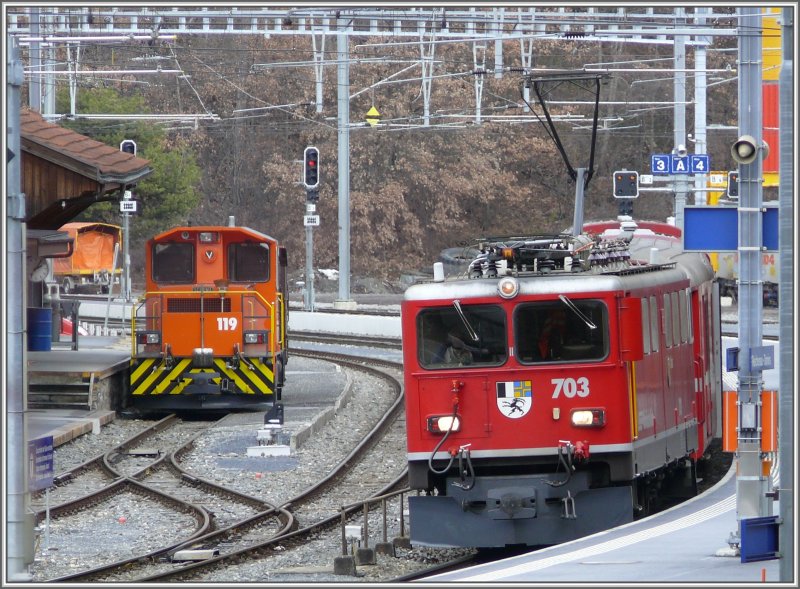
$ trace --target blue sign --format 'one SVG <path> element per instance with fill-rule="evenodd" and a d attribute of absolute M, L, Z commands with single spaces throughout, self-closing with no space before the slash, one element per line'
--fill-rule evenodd
<path fill-rule="evenodd" d="M 710 162 L 708 154 L 690 154 L 690 169 L 692 174 L 707 174 L 710 169 Z"/>
<path fill-rule="evenodd" d="M 713 252 L 738 251 L 738 208 L 721 206 L 685 206 L 684 213 L 683 245 L 685 251 Z M 768 251 L 778 251 L 779 234 L 778 229 L 778 207 L 765 207 L 765 212 L 761 213 L 762 227 L 762 246 Z"/>
<path fill-rule="evenodd" d="M 54 466 L 54 456 L 53 435 L 37 438 L 28 442 L 28 479 L 30 491 L 36 491 L 53 486 Z"/>
<path fill-rule="evenodd" d="M 688 174 L 690 170 L 689 167 L 689 156 L 682 156 L 672 155 L 670 162 L 670 172 L 673 174 Z"/>
<path fill-rule="evenodd" d="M 726 372 L 732 372 L 739 370 L 738 360 L 740 348 L 736 347 L 732 347 L 727 349 L 726 350 Z"/>
<path fill-rule="evenodd" d="M 666 154 L 655 154 L 651 156 L 651 170 L 652 174 L 670 174 L 670 156 Z"/>
<path fill-rule="evenodd" d="M 779 220 L 778 207 L 766 207 L 766 211 L 762 213 L 762 244 L 769 251 L 778 251 L 779 247 Z"/>
<path fill-rule="evenodd" d="M 774 368 L 774 346 L 757 346 L 750 349 L 750 370 L 769 370 Z"/>
<path fill-rule="evenodd" d="M 680 156 L 672 154 L 651 154 L 651 174 L 707 174 L 710 170 L 710 160 L 708 154 L 693 154 L 684 156 Z"/>

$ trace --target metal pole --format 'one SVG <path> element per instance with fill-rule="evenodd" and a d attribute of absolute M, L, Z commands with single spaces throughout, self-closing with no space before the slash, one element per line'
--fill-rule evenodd
<path fill-rule="evenodd" d="M 326 36 L 323 31 L 320 37 L 320 48 L 317 47 L 317 34 L 311 34 L 314 63 L 314 67 L 316 86 L 316 113 L 323 113 L 323 90 L 324 70 L 323 63 L 325 60 L 325 44 Z"/>
<path fill-rule="evenodd" d="M 581 235 L 584 216 L 584 190 L 585 180 L 584 180 L 586 169 L 584 168 L 576 168 L 575 208 L 573 223 L 573 236 Z"/>
<path fill-rule="evenodd" d="M 314 311 L 315 303 L 314 287 L 313 252 L 313 227 L 310 225 L 306 225 L 306 267 L 305 272 L 306 276 L 305 287 L 306 293 L 304 309 L 307 311 Z M 312 203 L 307 203 L 306 208 L 306 215 L 312 215 L 315 211 L 315 207 Z"/>
<path fill-rule="evenodd" d="M 793 378 L 794 352 L 793 342 L 794 292 L 794 251 L 797 246 L 797 234 L 793 228 L 794 212 L 794 137 L 793 98 L 794 78 L 793 66 L 794 50 L 794 9 L 786 6 L 782 11 L 782 62 L 779 81 L 779 258 L 781 262 L 779 294 L 779 348 L 779 409 L 778 420 L 780 469 L 779 510 L 782 523 L 779 529 L 779 545 L 781 549 L 781 557 L 779 566 L 780 582 L 795 584 L 794 571 L 796 554 L 794 542 L 795 524 L 793 483 L 795 476 L 794 466 L 796 441 L 793 437 L 795 413 Z"/>
<path fill-rule="evenodd" d="M 695 129 L 694 138 L 694 154 L 707 154 L 707 112 L 706 108 L 707 104 L 706 44 L 711 42 L 711 38 L 707 36 L 699 36 L 695 38 L 698 43 L 695 47 L 695 71 L 694 75 L 695 85 L 694 108 L 694 125 Z M 695 179 L 694 205 L 707 205 L 707 199 L 705 191 L 697 190 L 705 187 L 708 169 L 705 174 L 696 174 Z M 710 13 L 710 8 L 695 8 L 696 24 L 700 26 L 705 25 L 706 20 L 705 15 Z"/>
<path fill-rule="evenodd" d="M 686 36 L 677 34 L 674 39 L 674 66 L 676 70 L 674 85 L 674 148 L 686 144 L 686 76 L 685 72 L 686 54 Z M 686 202 L 686 194 L 688 186 L 688 176 L 684 174 L 675 174 L 674 178 L 675 186 L 675 218 L 676 226 L 682 230 L 684 226 L 684 209 Z M 684 19 L 684 7 L 675 7 L 676 25 L 682 23 Z"/>
<path fill-rule="evenodd" d="M 31 7 L 30 19 L 30 27 L 31 35 L 34 39 L 30 45 L 30 56 L 31 70 L 35 72 L 41 71 L 41 45 L 38 39 L 40 34 L 40 15 L 38 7 Z M 43 74 L 30 74 L 28 103 L 31 109 L 41 113 L 42 111 L 42 86 L 41 86 Z"/>
<path fill-rule="evenodd" d="M 126 302 L 130 302 L 131 298 L 130 269 L 130 240 L 129 236 L 130 230 L 130 213 L 126 211 L 122 213 L 123 221 L 123 287 L 121 290 L 121 295 Z M 130 190 L 124 190 L 123 195 L 123 200 L 127 201 L 132 199 L 132 194 Z"/>
<path fill-rule="evenodd" d="M 350 242 L 349 163 L 349 92 L 350 88 L 349 77 L 349 58 L 348 37 L 345 24 L 337 34 L 338 128 L 338 193 L 339 245 L 339 299 L 334 305 L 346 308 L 351 306 L 350 295 Z"/>
<path fill-rule="evenodd" d="M 7 81 L 6 124 L 8 156 L 6 167 L 6 224 L 7 262 L 5 278 L 7 314 L 6 335 L 6 351 L 8 368 L 5 372 L 5 393 L 7 400 L 5 459 L 7 488 L 7 514 L 6 569 L 9 581 L 31 581 L 25 556 L 28 548 L 33 553 L 33 546 L 26 546 L 26 538 L 32 539 L 33 518 L 25 520 L 28 500 L 27 485 L 27 436 L 25 414 L 27 403 L 27 363 L 25 329 L 26 283 L 25 258 L 25 224 L 26 200 L 21 188 L 20 97 L 24 75 L 15 36 L 7 36 Z M 32 531 L 27 535 L 26 528 Z"/>
<path fill-rule="evenodd" d="M 129 247 L 129 213 L 125 212 L 122 213 L 123 221 L 123 283 L 122 294 L 123 298 L 126 302 L 130 300 L 129 269 L 130 262 Z"/>
<path fill-rule="evenodd" d="M 496 38 L 494 50 L 495 56 L 494 75 L 495 79 L 501 79 L 503 76 L 503 43 L 500 38 Z M 495 9 L 495 17 L 498 24 L 498 30 L 502 30 L 502 25 L 504 18 L 504 14 L 505 8 L 501 7 Z"/>
<path fill-rule="evenodd" d="M 738 245 L 739 254 L 738 316 L 740 328 L 739 346 L 740 352 L 738 398 L 737 492 L 738 535 L 741 540 L 741 519 L 771 515 L 771 501 L 766 496 L 766 487 L 770 479 L 762 473 L 761 447 L 760 440 L 762 373 L 760 368 L 753 369 L 749 364 L 752 347 L 762 345 L 762 314 L 763 300 L 760 265 L 762 238 L 761 220 L 762 190 L 762 151 L 760 147 L 754 162 L 738 165 L 740 201 L 738 209 L 739 226 Z M 738 84 L 739 106 L 739 132 L 754 137 L 757 146 L 761 146 L 762 126 L 762 69 L 761 8 L 739 7 L 739 73 Z"/>

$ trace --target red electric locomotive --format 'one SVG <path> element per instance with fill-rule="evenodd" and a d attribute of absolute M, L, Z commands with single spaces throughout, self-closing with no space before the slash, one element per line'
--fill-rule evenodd
<path fill-rule="evenodd" d="M 287 320 L 287 251 L 273 238 L 252 229 L 233 225 L 233 219 L 228 226 L 177 227 L 154 237 L 146 245 L 146 291 L 134 311 L 130 388 L 132 404 L 136 408 L 174 411 L 196 410 L 267 409 L 270 403 L 278 409 L 287 358 L 286 326 Z"/>
<path fill-rule="evenodd" d="M 556 544 L 625 523 L 648 512 L 666 497 L 688 497 L 697 493 L 696 465 L 717 433 L 721 388 L 721 365 L 718 292 L 708 255 L 684 252 L 673 226 L 649 222 L 646 229 L 628 221 L 584 226 L 584 234 L 484 240 L 465 277 L 445 280 L 436 267 L 434 281 L 407 288 L 402 306 L 409 482 L 421 495 L 409 497 L 411 543 L 430 546 L 491 547 Z"/>

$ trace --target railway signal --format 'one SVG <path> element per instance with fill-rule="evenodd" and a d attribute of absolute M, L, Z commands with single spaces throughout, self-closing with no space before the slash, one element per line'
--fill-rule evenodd
<path fill-rule="evenodd" d="M 636 171 L 623 170 L 614 172 L 613 181 L 614 198 L 636 198 L 639 194 L 639 189 L 638 185 L 639 175 Z"/>
<path fill-rule="evenodd" d="M 729 171 L 728 174 L 727 190 L 727 194 L 728 198 L 739 199 L 739 187 L 738 172 L 734 171 Z"/>
<path fill-rule="evenodd" d="M 305 148 L 304 153 L 304 159 L 303 184 L 307 190 L 311 190 L 317 188 L 319 184 L 319 172 L 318 168 L 319 164 L 319 150 L 315 147 L 310 146 Z"/>
<path fill-rule="evenodd" d="M 619 210 L 619 214 L 622 215 L 633 216 L 633 203 L 632 199 L 627 198 L 625 199 L 620 199 L 618 205 Z"/>
<path fill-rule="evenodd" d="M 120 144 L 120 151 L 131 154 L 135 156 L 137 152 L 137 146 L 135 141 L 125 139 Z"/>

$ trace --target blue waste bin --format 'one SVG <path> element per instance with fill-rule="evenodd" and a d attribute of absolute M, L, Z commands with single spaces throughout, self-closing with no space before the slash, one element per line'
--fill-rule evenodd
<path fill-rule="evenodd" d="M 47 308 L 29 307 L 27 311 L 28 335 L 28 351 L 50 351 L 52 348 L 52 308 L 48 307 Z"/>

